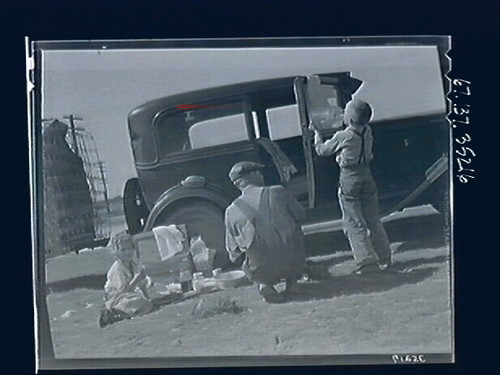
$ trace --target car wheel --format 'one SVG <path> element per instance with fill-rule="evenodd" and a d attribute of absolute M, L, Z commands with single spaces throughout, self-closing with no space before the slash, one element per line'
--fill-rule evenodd
<path fill-rule="evenodd" d="M 132 178 L 127 181 L 124 188 L 123 201 L 125 216 L 127 226 L 129 234 L 135 234 L 139 233 L 143 230 L 145 222 L 148 216 L 149 212 L 145 201 L 137 178 Z"/>
<path fill-rule="evenodd" d="M 216 249 L 214 264 L 214 268 L 227 268 L 230 264 L 228 254 L 225 248 L 225 229 L 223 211 L 212 204 L 201 201 L 183 203 L 179 204 L 172 209 L 159 215 L 153 226 L 177 224 L 175 225 L 185 224 L 188 236 L 190 238 L 200 235 L 208 248 Z"/>

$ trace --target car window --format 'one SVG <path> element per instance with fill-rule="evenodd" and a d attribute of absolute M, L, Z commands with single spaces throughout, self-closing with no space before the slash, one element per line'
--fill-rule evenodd
<path fill-rule="evenodd" d="M 181 110 L 164 114 L 157 120 L 155 128 L 157 144 L 160 155 L 167 155 L 173 153 L 214 146 L 241 141 L 249 139 L 246 120 L 244 103 L 238 102 L 225 104 L 209 106 L 193 106 L 193 109 L 185 110 Z"/>
<path fill-rule="evenodd" d="M 188 136 L 188 133 L 190 125 L 190 111 L 185 111 L 162 117 L 158 122 L 156 128 L 156 137 L 159 153 L 161 155 L 168 154 L 190 149 L 191 147 Z"/>
<path fill-rule="evenodd" d="M 244 114 L 236 114 L 234 115 L 226 116 L 198 122 L 189 128 L 189 139 L 192 149 L 196 149 L 213 146 L 231 143 L 249 139 L 246 124 L 246 119 Z"/>
<path fill-rule="evenodd" d="M 336 129 L 342 127 L 343 119 L 343 110 L 339 105 L 339 101 L 337 89 L 330 85 L 321 84 L 320 80 L 318 76 L 308 76 L 306 95 L 310 119 L 316 129 Z"/>
<path fill-rule="evenodd" d="M 303 133 L 301 131 L 299 113 L 297 104 L 266 109 L 266 116 L 269 127 L 269 138 L 274 141 L 299 136 Z"/>

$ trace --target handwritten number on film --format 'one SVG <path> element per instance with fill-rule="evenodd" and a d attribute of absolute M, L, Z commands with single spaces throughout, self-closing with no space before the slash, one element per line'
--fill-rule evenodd
<path fill-rule="evenodd" d="M 451 113 L 449 117 L 451 121 L 453 129 L 457 129 L 460 125 L 460 130 L 464 133 L 454 137 L 456 149 L 455 148 L 457 171 L 457 175 L 456 176 L 461 183 L 468 183 L 470 179 L 475 179 L 474 170 L 471 165 L 476 154 L 469 143 L 470 143 L 472 139 L 466 128 L 470 123 L 470 105 L 462 102 L 469 96 L 471 95 L 470 82 L 462 79 L 454 79 L 452 82 L 453 87 L 451 96 L 454 103 L 453 104 Z"/>
<path fill-rule="evenodd" d="M 425 356 L 420 354 L 421 355 L 395 355 L 391 356 L 393 363 L 398 364 L 422 363 L 426 362 Z"/>

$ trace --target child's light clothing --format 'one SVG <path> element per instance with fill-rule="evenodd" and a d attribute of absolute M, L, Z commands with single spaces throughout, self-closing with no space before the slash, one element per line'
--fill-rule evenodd
<path fill-rule="evenodd" d="M 147 284 L 147 279 L 142 280 L 132 292 L 126 290 L 130 282 L 139 271 L 139 267 L 135 262 L 131 261 L 131 268 L 126 267 L 120 260 L 116 260 L 107 273 L 107 280 L 105 286 L 105 306 L 109 309 L 113 308 L 124 312 L 130 316 L 142 315 L 151 311 L 153 307 L 152 301 L 145 297 L 143 290 Z"/>

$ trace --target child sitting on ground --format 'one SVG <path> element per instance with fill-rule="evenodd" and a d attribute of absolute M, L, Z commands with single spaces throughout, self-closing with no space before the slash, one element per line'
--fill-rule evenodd
<path fill-rule="evenodd" d="M 104 287 L 105 291 L 105 309 L 101 315 L 100 324 L 101 327 L 119 320 L 145 314 L 151 312 L 154 306 L 148 294 L 147 288 L 151 281 L 147 276 L 144 268 L 135 257 L 136 253 L 136 249 L 131 235 L 125 232 L 121 232 L 112 238 L 111 247 L 116 259 L 107 274 L 107 280 Z"/>

